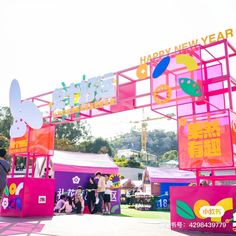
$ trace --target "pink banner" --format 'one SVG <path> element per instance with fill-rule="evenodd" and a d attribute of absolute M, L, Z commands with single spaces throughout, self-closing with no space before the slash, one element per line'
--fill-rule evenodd
<path fill-rule="evenodd" d="M 190 230 L 207 232 L 236 233 L 236 186 L 202 186 L 200 187 L 170 187 L 170 199 L 171 221 L 171 230 Z"/>

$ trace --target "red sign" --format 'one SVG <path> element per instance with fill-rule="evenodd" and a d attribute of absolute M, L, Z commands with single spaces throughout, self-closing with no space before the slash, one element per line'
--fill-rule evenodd
<path fill-rule="evenodd" d="M 38 130 L 30 129 L 23 137 L 17 138 L 12 138 L 10 141 L 10 145 L 9 152 L 11 155 L 15 154 L 30 153 L 42 155 L 52 155 L 52 153 L 54 149 L 54 139 L 55 127 L 53 126 L 46 126 L 39 129 Z"/>
<path fill-rule="evenodd" d="M 189 116 L 181 117 L 178 121 L 178 130 L 179 152 L 179 157 L 180 169 L 214 168 L 225 167 L 231 167 L 234 165 L 233 156 L 233 149 L 231 141 L 231 127 L 229 113 L 228 111 L 220 112 L 214 112 L 201 114 L 198 116 Z"/>

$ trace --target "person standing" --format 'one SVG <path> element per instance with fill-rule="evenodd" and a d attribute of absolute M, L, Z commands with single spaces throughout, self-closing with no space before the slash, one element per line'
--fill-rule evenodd
<path fill-rule="evenodd" d="M 0 198 L 1 198 L 7 183 L 7 175 L 10 171 L 10 165 L 8 161 L 6 159 L 5 161 L 6 151 L 5 149 L 0 149 Z"/>
<path fill-rule="evenodd" d="M 106 189 L 104 195 L 104 206 L 105 214 L 110 214 L 111 212 L 111 197 L 112 181 L 109 180 L 109 177 L 106 173 L 105 175 L 105 179 Z"/>
<path fill-rule="evenodd" d="M 90 177 L 89 182 L 86 187 L 87 193 L 87 201 L 88 207 L 90 214 L 92 213 L 95 206 L 96 196 L 95 197 L 95 192 L 97 189 L 97 184 L 95 182 L 93 177 Z"/>
<path fill-rule="evenodd" d="M 102 176 L 101 172 L 97 171 L 95 175 L 98 180 L 98 187 L 97 189 L 99 201 L 98 206 L 98 211 L 99 213 L 103 213 L 103 202 L 104 194 L 106 189 L 105 178 L 106 177 Z"/>
<path fill-rule="evenodd" d="M 128 190 L 126 193 L 126 202 L 129 206 L 130 204 L 131 194 L 131 190 Z"/>

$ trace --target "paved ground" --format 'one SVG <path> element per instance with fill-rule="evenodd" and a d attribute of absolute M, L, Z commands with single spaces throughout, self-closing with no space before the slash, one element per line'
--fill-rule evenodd
<path fill-rule="evenodd" d="M 78 215 L 61 215 L 50 218 L 35 218 L 31 219 L 9 218 L 0 217 L 0 235 L 9 236 L 17 235 L 18 236 L 89 236 L 99 235 L 104 236 L 173 236 L 187 235 L 200 236 L 210 236 L 212 235 L 223 236 L 223 234 L 216 234 L 187 232 L 183 233 L 176 232 L 169 230 L 169 221 L 163 221 L 159 220 L 135 218 L 110 216 L 90 215 L 86 215 L 82 216 Z"/>

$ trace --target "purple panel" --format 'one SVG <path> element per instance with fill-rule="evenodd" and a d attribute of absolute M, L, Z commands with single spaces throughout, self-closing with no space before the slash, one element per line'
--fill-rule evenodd
<path fill-rule="evenodd" d="M 88 183 L 91 176 L 94 176 L 94 173 L 83 173 L 67 172 L 63 172 L 59 171 L 61 172 L 55 172 L 56 185 L 56 189 L 57 195 L 58 197 L 66 191 L 69 196 L 73 196 L 78 186 L 82 186 L 83 188 L 84 189 Z M 120 211 L 120 189 L 115 189 L 113 190 L 112 191 L 111 202 L 112 208 L 117 209 L 113 212 L 119 215 Z M 117 206 L 117 207 L 114 206 L 118 205 Z"/>

